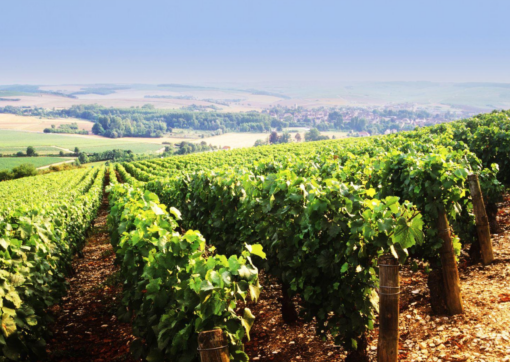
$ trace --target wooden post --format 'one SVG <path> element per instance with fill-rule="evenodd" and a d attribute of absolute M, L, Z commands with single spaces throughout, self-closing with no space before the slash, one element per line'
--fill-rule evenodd
<path fill-rule="evenodd" d="M 230 362 L 229 353 L 228 343 L 226 338 L 221 329 L 216 329 L 211 331 L 206 331 L 199 333 L 198 340 L 200 356 L 202 362 Z"/>
<path fill-rule="evenodd" d="M 489 223 L 486 211 L 480 186 L 477 174 L 468 175 L 468 182 L 472 199 L 474 215 L 475 215 L 477 233 L 481 252 L 482 260 L 484 265 L 490 264 L 494 259 L 492 244 L 491 240 Z"/>
<path fill-rule="evenodd" d="M 440 250 L 440 254 L 442 266 L 443 279 L 446 299 L 446 304 L 451 315 L 464 313 L 460 290 L 460 282 L 456 259 L 446 214 L 444 211 L 440 211 L 437 225 L 439 236 L 443 241 L 443 244 Z"/>
<path fill-rule="evenodd" d="M 397 260 L 391 255 L 384 255 L 379 258 L 379 282 L 380 286 L 379 313 L 379 329 L 378 352 L 378 362 L 396 362 L 398 358 L 398 348 L 399 334 L 398 330 L 399 314 L 399 295 L 400 291 L 399 282 L 399 265 Z"/>

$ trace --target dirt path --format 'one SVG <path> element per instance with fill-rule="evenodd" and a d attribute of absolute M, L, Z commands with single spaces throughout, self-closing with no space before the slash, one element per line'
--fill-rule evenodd
<path fill-rule="evenodd" d="M 114 255 L 110 242 L 106 222 L 108 211 L 108 200 L 105 195 L 98 216 L 95 221 L 91 234 L 83 251 L 83 258 L 75 257 L 73 264 L 74 273 L 68 280 L 70 287 L 69 294 L 63 298 L 61 305 L 54 306 L 50 311 L 55 317 L 55 322 L 50 328 L 53 334 L 47 346 L 49 361 L 71 361 L 75 362 L 106 361 L 133 361 L 129 354 L 129 345 L 133 338 L 131 334 L 131 328 L 129 324 L 119 322 L 114 315 L 121 297 L 121 290 L 115 278 L 117 269 L 114 265 Z"/>
<path fill-rule="evenodd" d="M 467 362 L 510 361 L 510 197 L 508 193 L 500 207 L 498 218 L 502 231 L 497 234 L 492 234 L 492 238 L 495 260 L 491 265 L 471 264 L 465 251 L 460 258 L 459 265 L 461 288 L 465 314 L 454 316 L 434 315 L 430 307 L 426 276 L 422 273 L 413 274 L 408 270 L 404 270 L 401 283 L 405 285 L 404 293 L 413 298 L 407 306 L 401 306 L 400 331 L 400 361 L 463 361 Z"/>
<path fill-rule="evenodd" d="M 73 153 L 75 152 L 69 149 L 56 146 L 50 146 L 60 150 L 65 151 L 69 153 Z"/>
<path fill-rule="evenodd" d="M 68 163 L 72 163 L 75 162 L 76 159 L 75 158 L 65 161 L 56 163 L 49 165 L 38 167 L 37 170 L 41 170 L 50 168 L 52 166 L 56 166 Z"/>

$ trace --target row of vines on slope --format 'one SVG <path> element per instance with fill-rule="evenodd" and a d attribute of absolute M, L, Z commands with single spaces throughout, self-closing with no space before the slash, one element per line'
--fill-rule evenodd
<path fill-rule="evenodd" d="M 112 166 L 110 172 L 111 187 L 109 188 L 111 204 L 109 223 L 112 241 L 121 269 L 120 273 L 124 284 L 121 317 L 133 323 L 133 332 L 139 338 L 130 346 L 136 357 L 143 357 L 151 361 L 175 360 L 182 361 L 194 361 L 198 358 L 196 333 L 220 327 L 227 335 L 229 343 L 228 348 L 232 361 L 246 361 L 248 358 L 243 349 L 242 339 L 248 336 L 255 317 L 247 307 L 242 310 L 238 307 L 238 301 L 245 301 L 249 297 L 254 300 L 258 299 L 260 291 L 257 268 L 252 263 L 252 256 L 266 258 L 260 245 L 244 245 L 239 254 L 228 257 L 215 253 L 215 248 L 207 245 L 205 240 L 198 231 L 191 230 L 179 234 L 178 222 L 181 218 L 179 210 L 161 204 L 157 196 L 136 186 L 136 182 L 119 166 L 119 174 L 123 180 L 129 180 L 124 184 L 118 183 L 115 170 Z"/>
<path fill-rule="evenodd" d="M 41 360 L 45 353 L 45 339 L 48 334 L 47 326 L 50 320 L 45 309 L 58 302 L 65 293 L 67 288 L 65 277 L 69 273 L 71 259 L 74 253 L 82 248 L 88 230 L 99 208 L 102 197 L 105 169 L 81 170 L 70 171 L 0 183 L 0 194 L 3 198 L 0 208 L 0 302 L 1 311 L 0 360 Z"/>
<path fill-rule="evenodd" d="M 363 140 L 332 141 L 187 156 L 118 165 L 119 172 L 131 183 L 156 193 L 165 205 L 178 207 L 184 216 L 181 224 L 187 228 L 198 228 L 220 251 L 228 254 L 241 252 L 244 243 L 260 242 L 268 256 L 267 261 L 258 264 L 290 286 L 290 293 L 300 293 L 303 301 L 302 312 L 307 319 L 316 319 L 320 333 L 329 332 L 348 348 L 354 349 L 366 330 L 373 327 L 376 296 L 374 289 L 378 284 L 376 259 L 383 253 L 390 252 L 404 262 L 409 253 L 415 258 L 424 259 L 439 267 L 439 251 L 443 243 L 436 225 L 440 213 L 446 213 L 453 227 L 455 252 L 460 252 L 460 242 L 468 244 L 476 241 L 473 211 L 466 178 L 472 173 L 479 175 L 484 194 L 490 204 L 497 201 L 509 177 L 500 173 L 496 163 L 508 164 L 510 141 L 508 112 L 501 112 L 468 120 L 402 134 Z M 499 143 L 488 145 L 496 139 Z"/>

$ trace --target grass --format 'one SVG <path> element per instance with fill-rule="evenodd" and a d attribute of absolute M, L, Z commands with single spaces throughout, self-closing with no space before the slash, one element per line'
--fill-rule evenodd
<path fill-rule="evenodd" d="M 130 142 L 124 143 L 114 142 L 109 144 L 97 146 L 91 146 L 79 147 L 81 151 L 91 153 L 102 152 L 114 149 L 130 150 L 134 153 L 144 153 L 156 151 L 164 147 L 164 146 L 160 144 L 138 143 Z"/>
<path fill-rule="evenodd" d="M 163 142 L 177 143 L 184 140 L 189 142 L 200 143 L 201 141 L 218 146 L 230 146 L 231 148 L 252 147 L 257 139 L 264 139 L 268 137 L 270 133 L 227 133 L 223 135 L 203 138 L 197 138 L 191 139 L 167 137 L 150 139 L 146 138 L 128 138 L 116 139 L 102 138 L 91 136 L 75 136 L 55 134 L 47 134 L 8 130 L 2 130 L 0 133 L 0 154 L 11 154 L 21 151 L 25 152 L 27 146 L 33 146 L 39 154 L 57 154 L 61 151 L 57 147 L 73 150 L 76 146 L 82 151 L 91 153 L 117 149 L 130 150 L 136 153 L 141 153 L 154 152 L 164 147 Z"/>
<path fill-rule="evenodd" d="M 71 158 L 55 157 L 2 157 L 0 160 L 0 170 L 11 169 L 18 166 L 22 164 L 33 164 L 36 168 L 49 165 L 56 163 L 65 162 Z"/>
<path fill-rule="evenodd" d="M 57 148 L 49 146 L 37 146 L 39 147 L 35 147 L 36 151 L 39 155 L 46 155 L 51 154 L 56 155 L 57 153 L 58 155 L 61 150 Z M 25 153 L 27 148 L 28 147 L 0 147 L 0 154 L 5 155 L 15 154 L 16 153 L 20 151 Z"/>
<path fill-rule="evenodd" d="M 19 151 L 25 151 L 27 146 L 34 146 L 37 152 L 41 148 L 49 152 L 52 146 L 56 146 L 72 150 L 77 147 L 81 150 L 88 152 L 100 152 L 115 149 L 120 149 L 131 150 L 135 153 L 142 153 L 155 151 L 163 147 L 161 144 L 138 142 L 131 140 L 101 138 L 89 136 L 78 136 L 55 134 L 49 134 L 26 132 L 10 130 L 2 130 L 0 133 L 0 153 L 14 153 L 14 150 Z M 55 148 L 53 153 L 59 153 L 60 150 Z"/>

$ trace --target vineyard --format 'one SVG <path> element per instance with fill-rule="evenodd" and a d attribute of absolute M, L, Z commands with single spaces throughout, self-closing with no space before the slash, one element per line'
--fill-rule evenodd
<path fill-rule="evenodd" d="M 267 146 L 110 165 L 104 168 L 74 170 L 0 183 L 0 241 L 2 264 L 0 358 L 6 361 L 43 359 L 50 321 L 46 309 L 57 303 L 66 292 L 66 281 L 74 255 L 81 252 L 105 191 L 109 199 L 108 230 L 122 290 L 116 318 L 130 324 L 135 338 L 130 347 L 133 358 L 151 361 L 198 361 L 210 352 L 233 361 L 250 361 L 245 345 L 250 343 L 250 332 L 260 320 L 249 307 L 263 296 L 262 278 L 272 279 L 282 288 L 282 318 L 288 325 L 300 320 L 312 326 L 321 339 L 330 341 L 345 351 L 350 361 L 367 360 L 367 336 L 377 328 L 379 339 L 378 361 L 396 361 L 399 355 L 398 322 L 400 289 L 398 267 L 427 272 L 432 305 L 435 315 L 464 314 L 457 262 L 462 250 L 470 250 L 470 261 L 487 265 L 493 262 L 490 231 L 499 231 L 497 211 L 510 180 L 510 112 L 495 112 L 464 120 L 387 136 Z M 218 340 L 207 341 L 205 331 L 221 330 Z"/>

